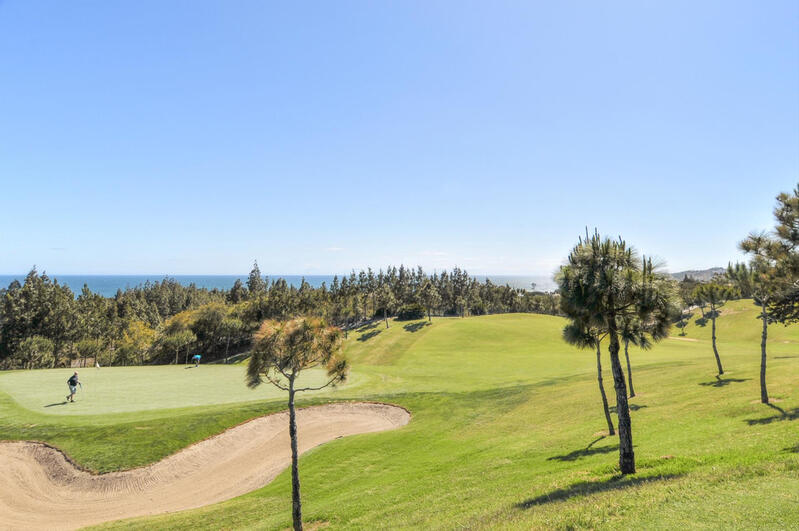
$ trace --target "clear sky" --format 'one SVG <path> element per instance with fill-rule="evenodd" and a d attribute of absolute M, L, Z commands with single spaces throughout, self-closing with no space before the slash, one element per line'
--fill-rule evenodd
<path fill-rule="evenodd" d="M 246 274 L 255 258 L 265 273 L 338 273 L 361 267 L 403 263 L 437 269 L 459 265 L 476 274 L 550 274 L 587 226 L 625 239 L 644 253 L 661 257 L 672 271 L 721 265 L 739 257 L 735 244 L 751 230 L 771 228 L 774 196 L 799 182 L 799 1 L 608 2 L 400 1 L 270 2 L 0 0 L 0 274 L 24 273 L 34 264 L 50 273 Z"/>

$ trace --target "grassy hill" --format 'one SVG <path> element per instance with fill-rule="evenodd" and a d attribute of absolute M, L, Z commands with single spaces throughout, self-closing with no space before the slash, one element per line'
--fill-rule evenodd
<path fill-rule="evenodd" d="M 561 342 L 562 318 L 518 314 L 412 322 L 378 323 L 351 334 L 345 348 L 353 366 L 353 382 L 331 393 L 305 398 L 306 403 L 343 399 L 381 400 L 402 405 L 414 413 L 410 425 L 397 431 L 348 437 L 318 448 L 301 458 L 305 518 L 339 528 L 555 528 L 796 527 L 799 520 L 799 394 L 799 327 L 770 327 L 768 390 L 777 401 L 772 407 L 758 404 L 759 324 L 752 301 L 737 301 L 724 307 L 718 322 L 719 349 L 727 374 L 716 380 L 708 327 L 690 323 L 685 336 L 666 339 L 649 352 L 631 351 L 637 395 L 631 402 L 638 475 L 617 478 L 617 441 L 605 435 L 592 352 L 577 350 Z M 91 379 L 101 375 L 86 371 L 89 392 L 73 411 L 42 407 L 53 401 L 50 387 L 66 377 L 56 371 L 0 374 L 0 439 L 43 439 L 64 449 L 78 462 L 101 472 L 148 463 L 240 421 L 285 407 L 272 393 L 245 390 L 240 365 L 187 370 L 167 367 L 110 370 L 102 401 L 91 401 Z M 286 528 L 290 523 L 290 476 L 284 472 L 272 484 L 242 497 L 194 511 L 109 524 L 109 528 Z M 612 396 L 610 377 L 605 383 Z"/>
<path fill-rule="evenodd" d="M 722 274 L 727 270 L 722 267 L 714 267 L 709 269 L 699 270 L 687 270 L 674 273 L 671 273 L 671 277 L 679 281 L 683 280 L 687 276 L 703 282 L 710 281 L 714 275 Z"/>

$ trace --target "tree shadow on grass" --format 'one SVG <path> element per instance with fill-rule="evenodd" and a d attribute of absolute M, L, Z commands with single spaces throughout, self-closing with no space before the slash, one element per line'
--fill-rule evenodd
<path fill-rule="evenodd" d="M 430 323 L 426 321 L 419 321 L 421 322 L 412 323 L 404 325 L 403 328 L 405 331 L 413 333 L 418 331 L 425 327 L 430 325 Z"/>
<path fill-rule="evenodd" d="M 698 384 L 702 386 L 719 387 L 727 386 L 731 383 L 739 383 L 751 380 L 751 378 L 723 378 L 717 375 L 715 381 L 703 382 Z"/>
<path fill-rule="evenodd" d="M 549 461 L 559 461 L 564 462 L 575 461 L 580 458 L 587 457 L 594 455 L 610 453 L 617 451 L 619 446 L 617 445 L 605 447 L 593 448 L 593 445 L 605 438 L 605 436 L 601 436 L 590 443 L 586 448 L 579 449 L 566 454 L 553 456 L 546 459 Z"/>
<path fill-rule="evenodd" d="M 799 453 L 799 444 L 796 445 L 792 447 L 788 447 L 783 449 L 784 451 L 794 453 Z"/>
<path fill-rule="evenodd" d="M 607 480 L 599 481 L 582 481 L 565 488 L 555 490 L 537 497 L 528 499 L 515 505 L 516 509 L 528 509 L 535 506 L 566 500 L 576 496 L 580 496 L 616 490 L 621 490 L 650 483 L 671 480 L 679 477 L 683 474 L 666 474 L 666 475 L 647 477 L 635 477 L 615 476 Z"/>
<path fill-rule="evenodd" d="M 65 405 L 69 402 L 65 401 L 61 401 L 63 402 L 52 403 L 44 406 L 43 407 L 47 408 L 57 406 Z"/>
<path fill-rule="evenodd" d="M 786 359 L 799 358 L 799 356 L 775 356 L 772 358 L 777 359 Z"/>
<path fill-rule="evenodd" d="M 780 413 L 774 416 L 757 419 L 748 419 L 745 421 L 749 426 L 769 424 L 776 421 L 792 421 L 799 418 L 799 407 L 789 411 L 786 411 L 778 406 L 768 403 L 770 404 L 764 404 Z"/>
<path fill-rule="evenodd" d="M 374 321 L 373 321 L 363 325 L 356 328 L 356 331 L 361 332 L 362 332 L 376 328 L 378 325 L 378 321 L 376 320 Z"/>
<path fill-rule="evenodd" d="M 382 332 L 382 330 L 373 330 L 371 331 L 366 333 L 357 338 L 357 341 L 365 342 L 374 337 Z"/>
<path fill-rule="evenodd" d="M 649 407 L 646 405 L 642 405 L 631 403 L 629 403 L 628 406 L 631 411 L 635 411 Z M 615 413 L 617 412 L 617 406 L 610 406 L 609 409 L 610 412 Z"/>

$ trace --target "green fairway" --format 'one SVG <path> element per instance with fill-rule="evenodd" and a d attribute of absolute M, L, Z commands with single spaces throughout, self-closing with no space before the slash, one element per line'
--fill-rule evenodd
<path fill-rule="evenodd" d="M 630 350 L 637 396 L 630 401 L 638 474 L 617 479 L 617 441 L 605 435 L 593 351 L 578 351 L 560 340 L 564 319 L 539 315 L 515 314 L 392 324 L 387 330 L 381 322 L 351 334 L 344 347 L 355 371 L 352 384 L 320 396 L 306 398 L 304 403 L 342 399 L 380 400 L 405 406 L 414 414 L 410 425 L 395 431 L 349 437 L 322 446 L 300 458 L 305 518 L 341 529 L 408 528 L 748 528 L 797 529 L 799 505 L 799 327 L 770 326 L 768 384 L 774 405 L 759 404 L 759 323 L 752 301 L 736 301 L 725 306 L 718 321 L 718 347 L 727 375 L 717 380 L 708 326 L 688 325 L 686 336 L 668 338 L 649 351 Z M 66 406 L 42 407 L 63 397 L 67 371 L 34 371 L 0 374 L 0 439 L 35 439 L 48 441 L 67 451 L 77 462 L 102 472 L 151 462 L 247 418 L 284 408 L 284 399 L 264 389 L 250 392 L 243 385 L 243 367 L 203 366 L 199 370 L 167 367 L 85 370 L 86 400 Z M 193 511 L 108 524 L 109 528 L 151 529 L 286 528 L 291 523 L 289 474 L 284 472 L 271 484 L 245 496 Z M 605 383 L 611 403 L 615 403 L 605 347 Z M 136 406 L 118 391 L 144 394 Z M 104 398 L 93 403 L 91 393 L 99 386 Z"/>

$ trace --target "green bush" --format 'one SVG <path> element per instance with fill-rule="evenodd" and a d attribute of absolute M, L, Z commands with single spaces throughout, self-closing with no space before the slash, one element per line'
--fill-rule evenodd
<path fill-rule="evenodd" d="M 422 305 L 418 304 L 408 304 L 410 305 L 405 305 L 400 308 L 397 313 L 397 320 L 412 320 L 423 319 L 426 314 L 426 310 Z"/>

